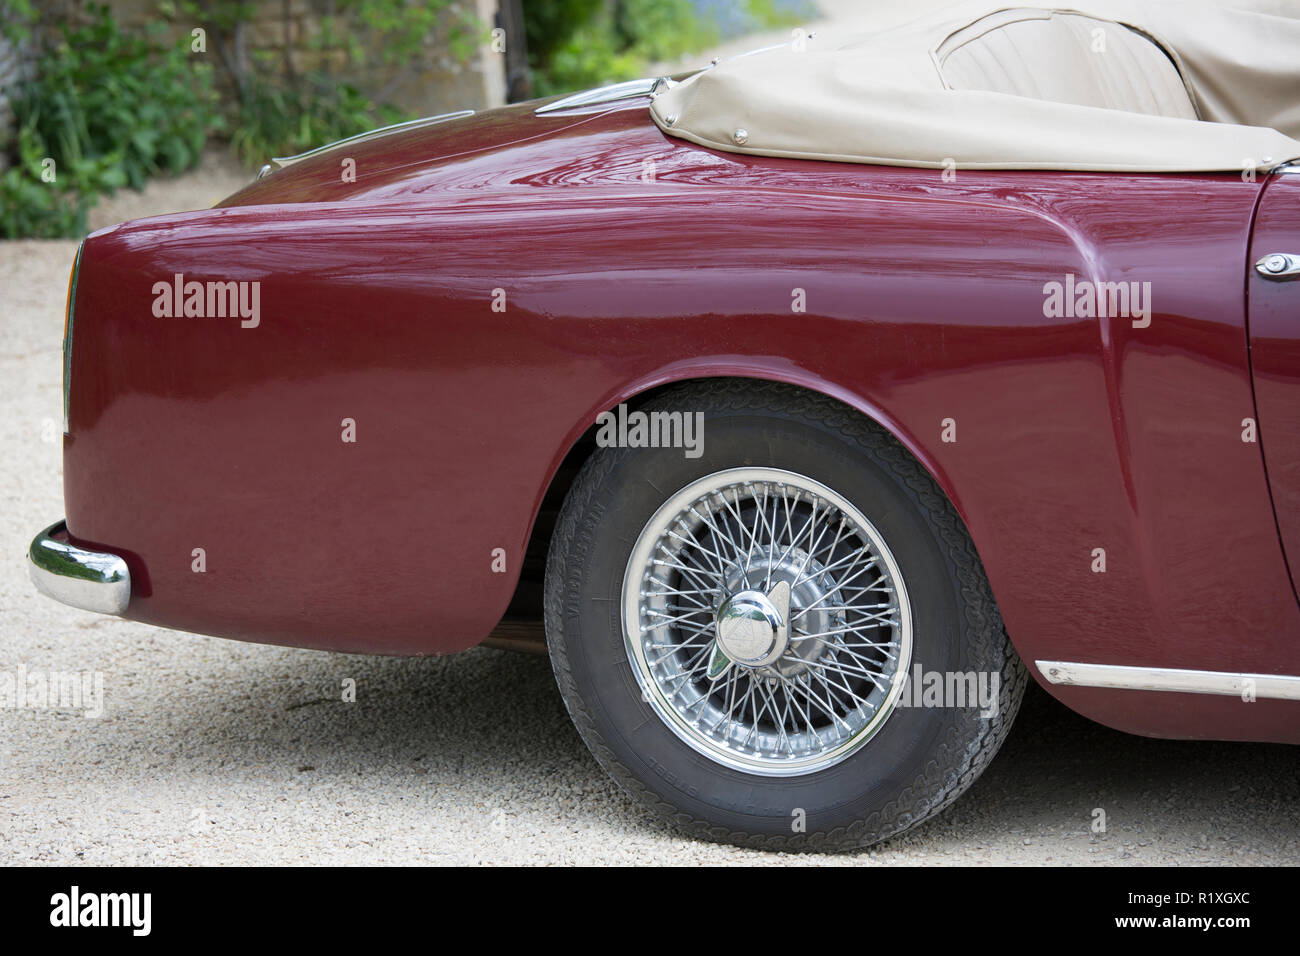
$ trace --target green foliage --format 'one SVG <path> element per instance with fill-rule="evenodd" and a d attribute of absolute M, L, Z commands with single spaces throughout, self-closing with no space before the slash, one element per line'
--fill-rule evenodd
<path fill-rule="evenodd" d="M 544 3 L 523 1 L 526 46 L 530 65 L 541 67 L 550 64 L 559 49 L 571 44 L 576 33 L 604 10 L 607 5 L 605 0 L 549 0 Z"/>
<path fill-rule="evenodd" d="M 582 89 L 638 77 L 646 58 L 629 49 L 621 49 L 608 22 L 598 21 L 580 25 L 571 35 L 568 41 L 556 49 L 548 62 L 535 69 L 533 75 L 533 95 L 540 97 Z"/>
<path fill-rule="evenodd" d="M 484 40 L 484 26 L 453 0 L 337 0 L 305 44 L 305 50 L 269 49 L 247 51 L 250 26 L 260 7 L 243 0 L 168 0 L 163 11 L 186 22 L 202 23 L 208 32 L 209 46 L 235 95 L 230 117 L 233 148 L 246 165 L 257 166 L 273 156 L 291 155 L 410 117 L 386 101 L 400 81 L 429 61 L 432 42 L 455 59 L 467 59 L 476 44 Z M 382 90 L 364 90 L 354 80 L 366 67 L 388 67 L 397 74 Z M 286 18 L 282 34 L 288 37 L 290 24 Z"/>
<path fill-rule="evenodd" d="M 94 196 L 76 189 L 42 180 L 47 151 L 31 126 L 25 126 L 18 132 L 18 156 L 13 165 L 0 176 L 0 234 L 5 238 L 59 238 L 86 233 L 86 212 Z"/>
<path fill-rule="evenodd" d="M 352 85 L 315 79 L 312 83 L 279 84 L 257 75 L 249 78 L 232 138 L 232 147 L 247 165 L 258 165 L 273 156 L 290 156 L 380 126 L 401 121 L 407 116 L 394 107 L 374 103 Z"/>
<path fill-rule="evenodd" d="M 387 65 L 404 64 L 428 58 L 430 40 L 434 38 L 458 61 L 470 57 L 483 26 L 463 6 L 448 0 L 338 0 L 338 16 L 333 18 L 332 25 L 342 30 L 325 31 L 315 40 L 319 49 L 344 49 L 349 65 L 362 66 L 374 58 Z"/>
<path fill-rule="evenodd" d="M 718 38 L 710 23 L 698 17 L 689 0 L 568 0 L 556 6 L 571 8 L 572 21 L 556 15 L 550 4 L 525 4 L 526 34 L 536 96 L 545 96 L 640 77 L 649 62 L 707 46 Z"/>
<path fill-rule="evenodd" d="M 615 6 L 614 24 L 617 37 L 625 46 L 647 60 L 655 61 L 675 58 L 685 53 L 705 48 L 719 40 L 718 33 L 713 23 L 700 17 L 689 0 L 623 0 Z"/>
<path fill-rule="evenodd" d="M 28 41 L 32 34 L 32 27 L 38 17 L 34 0 L 0 0 L 0 33 L 14 45 L 18 46 Z"/>
<path fill-rule="evenodd" d="M 773 0 L 746 0 L 745 5 L 747 13 L 757 24 L 766 29 L 792 25 L 802 20 L 815 19 L 818 15 L 818 8 L 812 0 L 803 0 L 803 2 L 786 2 L 780 6 Z"/>
<path fill-rule="evenodd" d="M 718 24 L 689 0 L 560 0 L 555 3 L 524 4 L 529 61 L 533 74 L 535 96 L 546 96 L 644 76 L 650 64 L 706 48 L 719 40 Z M 769 28 L 798 22 L 795 17 L 778 9 L 773 0 L 736 0 L 735 14 L 755 27 Z"/>
<path fill-rule="evenodd" d="M 91 4 L 88 24 L 63 23 L 36 63 L 35 78 L 21 87 L 12 103 L 18 132 L 11 168 L 0 179 L 3 234 L 8 237 L 74 235 L 85 230 L 85 212 L 98 195 L 125 186 L 141 189 L 149 177 L 162 173 L 177 173 L 198 164 L 208 133 L 218 124 L 210 67 L 190 59 L 188 44 L 165 46 L 149 38 L 121 33 L 107 7 Z"/>

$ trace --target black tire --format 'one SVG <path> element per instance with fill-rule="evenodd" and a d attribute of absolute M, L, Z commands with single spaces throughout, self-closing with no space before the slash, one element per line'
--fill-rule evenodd
<path fill-rule="evenodd" d="M 722 380 L 670 389 L 646 405 L 645 410 L 704 412 L 703 454 L 694 460 L 673 449 L 600 448 L 586 462 L 565 500 L 550 546 L 545 581 L 545 620 L 551 660 L 562 697 L 583 740 L 608 773 L 659 817 L 695 837 L 766 849 L 858 849 L 899 834 L 939 812 L 972 784 L 997 751 L 1009 730 L 1025 688 L 1026 672 L 1007 637 L 973 543 L 951 504 L 924 468 L 887 432 L 855 411 L 822 396 L 778 384 Z M 794 470 L 833 489 L 864 513 L 888 543 L 907 582 L 913 613 L 913 662 L 930 671 L 996 674 L 1000 683 L 996 713 L 986 718 L 977 707 L 898 707 L 863 747 L 833 766 L 800 776 L 772 777 L 743 772 L 710 759 L 682 741 L 644 699 L 625 646 L 620 601 L 624 573 L 635 540 L 655 511 L 677 490 L 706 475 L 740 465 Z"/>

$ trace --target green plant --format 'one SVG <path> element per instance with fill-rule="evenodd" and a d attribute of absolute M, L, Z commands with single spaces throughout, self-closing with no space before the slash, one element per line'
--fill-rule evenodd
<path fill-rule="evenodd" d="M 33 0 L 0 0 L 0 33 L 15 45 L 24 43 L 30 39 L 32 32 L 32 26 L 38 16 Z"/>
<path fill-rule="evenodd" d="M 615 6 L 614 26 L 618 37 L 625 46 L 647 60 L 673 59 L 685 53 L 705 48 L 718 40 L 718 31 L 712 21 L 700 16 L 689 0 L 621 0 Z"/>
<path fill-rule="evenodd" d="M 73 188 L 61 187 L 42 178 L 47 168 L 47 152 L 33 128 L 29 125 L 21 128 L 17 136 L 17 160 L 0 178 L 0 234 L 7 238 L 58 238 L 86 232 L 86 214 L 92 197 Z"/>
<path fill-rule="evenodd" d="M 251 48 L 258 6 L 241 0 L 182 0 L 163 4 L 166 13 L 203 23 L 218 64 L 235 97 L 230 119 L 234 152 L 250 167 L 272 156 L 290 155 L 409 117 L 388 101 L 395 90 L 428 60 L 429 39 L 436 37 L 453 57 L 465 59 L 482 39 L 483 26 L 452 0 L 333 0 L 304 44 L 290 48 L 294 24 L 290 4 L 283 5 L 279 48 Z M 367 90 L 357 77 L 377 64 L 388 68 L 389 77 L 381 89 Z"/>
<path fill-rule="evenodd" d="M 273 156 L 293 155 L 356 133 L 403 120 L 407 116 L 395 107 L 374 103 L 351 84 L 327 82 L 319 78 L 289 87 L 259 76 L 253 76 L 248 81 L 231 140 L 234 151 L 248 165 L 258 164 Z"/>
<path fill-rule="evenodd" d="M 812 0 L 787 0 L 779 5 L 775 0 L 745 0 L 746 13 L 761 27 L 765 29 L 794 25 L 799 22 L 818 18 L 818 8 Z"/>
<path fill-rule="evenodd" d="M 62 23 L 35 63 L 35 78 L 21 86 L 12 104 L 19 135 L 10 151 L 13 165 L 0 180 L 0 196 L 5 204 L 2 220 L 4 235 L 69 235 L 85 231 L 85 213 L 97 195 L 128 185 L 139 190 L 151 175 L 180 172 L 197 164 L 208 134 L 218 123 L 210 68 L 190 60 L 187 44 L 166 46 L 148 37 L 122 33 L 106 6 L 91 4 L 87 23 Z"/>
<path fill-rule="evenodd" d="M 576 34 L 606 8 L 606 0 L 552 0 L 540 3 L 524 0 L 523 9 L 526 45 L 529 62 L 536 70 L 551 63 L 558 50 L 570 44 Z"/>
<path fill-rule="evenodd" d="M 646 59 L 633 50 L 621 49 L 608 22 L 598 21 L 579 26 L 565 43 L 557 48 L 543 67 L 534 70 L 533 95 L 541 97 L 636 78 Z"/>
<path fill-rule="evenodd" d="M 643 76 L 649 63 L 705 47 L 719 39 L 713 22 L 699 15 L 688 0 L 571 0 L 566 5 L 586 15 L 579 21 L 567 21 L 555 16 L 549 4 L 525 5 L 530 64 L 533 69 L 534 95 L 545 96 Z"/>
<path fill-rule="evenodd" d="M 107 6 L 91 5 L 92 22 L 84 26 L 62 27 L 60 39 L 38 64 L 35 94 L 17 112 L 28 111 L 45 140 L 55 145 L 67 160 L 112 156 L 119 160 L 104 185 L 109 190 L 124 184 L 140 189 L 151 175 L 185 170 L 197 164 L 207 136 L 217 121 L 210 66 L 200 61 L 192 61 L 187 44 L 166 46 L 119 30 Z"/>
<path fill-rule="evenodd" d="M 674 60 L 685 53 L 693 53 L 715 44 L 723 33 L 718 18 L 724 14 L 730 28 L 727 35 L 797 24 L 803 16 L 816 13 L 813 5 L 790 0 L 714 0 L 559 0 L 553 3 L 525 3 L 524 10 L 529 62 L 536 96 L 551 95 L 644 76 L 654 61 Z"/>

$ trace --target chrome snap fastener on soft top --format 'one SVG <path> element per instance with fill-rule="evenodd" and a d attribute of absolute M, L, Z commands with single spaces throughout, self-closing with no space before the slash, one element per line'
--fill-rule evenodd
<path fill-rule="evenodd" d="M 732 137 L 735 144 L 740 145 L 745 145 L 749 139 L 749 133 L 747 129 L 743 128 L 737 128 Z"/>

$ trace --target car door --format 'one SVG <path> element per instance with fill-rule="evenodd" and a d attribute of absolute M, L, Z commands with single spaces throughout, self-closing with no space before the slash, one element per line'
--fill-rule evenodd
<path fill-rule="evenodd" d="M 1258 424 L 1257 438 L 1262 449 L 1279 530 L 1294 584 L 1300 590 L 1300 164 L 1291 164 L 1271 176 L 1264 188 L 1251 242 L 1247 286 L 1250 351 Z M 1243 422 L 1243 439 L 1251 438 L 1249 425 Z"/>

